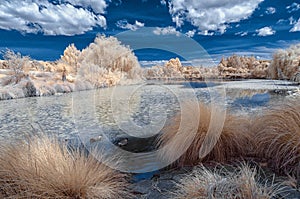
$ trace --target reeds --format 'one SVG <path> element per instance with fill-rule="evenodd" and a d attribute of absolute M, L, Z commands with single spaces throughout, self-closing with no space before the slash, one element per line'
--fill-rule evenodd
<path fill-rule="evenodd" d="M 233 158 L 245 157 L 252 149 L 252 145 L 249 128 L 250 122 L 246 117 L 241 117 L 228 114 L 223 118 L 224 112 L 216 106 L 200 104 L 199 107 L 199 117 L 188 112 L 183 116 L 188 118 L 189 122 L 185 122 L 184 126 L 179 127 L 182 119 L 181 115 L 179 114 L 172 119 L 171 125 L 169 125 L 163 129 L 163 134 L 159 137 L 158 142 L 161 153 L 161 157 L 169 161 L 173 159 L 176 160 L 173 165 L 175 166 L 196 165 L 207 160 L 211 161 L 224 162 L 231 160 Z M 189 145 L 184 153 L 177 160 L 178 154 L 182 149 L 184 145 Z M 195 107 L 199 105 L 190 104 L 188 109 L 195 109 Z M 193 129 L 191 129 L 192 123 L 196 125 L 195 133 L 192 133 Z M 179 132 L 179 128 L 183 130 Z"/>
<path fill-rule="evenodd" d="M 126 198 L 126 183 L 123 175 L 109 168 L 95 159 L 92 155 L 88 155 L 78 150 L 70 151 L 65 144 L 59 143 L 56 139 L 45 136 L 34 136 L 28 141 L 22 141 L 9 145 L 1 147 L 0 154 L 0 193 L 2 197 L 9 198 L 99 198 L 104 199 L 114 198 Z"/>
<path fill-rule="evenodd" d="M 190 174 L 181 179 L 176 188 L 177 191 L 174 193 L 172 198 L 179 199 L 183 199 L 187 198 L 192 199 L 202 199 L 210 198 L 227 199 L 269 199 L 277 195 L 281 191 L 272 181 L 269 187 L 266 182 L 262 182 L 255 168 L 250 168 L 248 165 L 244 164 L 234 171 L 230 172 L 224 168 L 220 169 L 215 169 L 211 171 L 203 166 L 196 169 Z"/>
<path fill-rule="evenodd" d="M 300 109 L 300 105 L 299 101 L 295 101 L 287 103 L 271 108 L 261 115 L 256 117 L 253 122 L 252 127 L 253 137 L 255 141 L 256 145 L 256 152 L 258 155 L 267 159 L 272 167 L 278 172 L 283 172 L 291 174 L 300 174 Z"/>

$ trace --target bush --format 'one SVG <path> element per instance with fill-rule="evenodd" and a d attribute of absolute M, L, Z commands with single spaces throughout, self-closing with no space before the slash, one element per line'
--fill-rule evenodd
<path fill-rule="evenodd" d="M 31 66 L 30 62 L 30 57 L 28 56 L 23 56 L 19 53 L 15 53 L 9 49 L 2 54 L 4 54 L 3 57 L 7 62 L 8 68 L 13 70 L 14 75 L 13 73 L 12 81 L 10 82 L 6 82 L 9 83 L 13 82 L 17 83 L 23 78 L 26 76 L 26 72 L 25 74 L 24 70 Z"/>
<path fill-rule="evenodd" d="M 61 60 L 66 64 L 70 66 L 73 70 L 75 72 L 77 72 L 77 70 L 79 63 L 79 59 L 81 52 L 82 51 L 78 50 L 74 44 L 70 44 L 64 51 L 64 53 L 61 57 Z M 71 72 L 73 71 L 68 71 Z"/>
<path fill-rule="evenodd" d="M 293 45 L 289 48 L 285 50 L 279 50 L 273 55 L 273 59 L 268 69 L 268 76 L 273 79 L 281 79 L 296 80 L 295 76 L 299 73 L 300 73 L 300 44 L 296 44 L 298 45 Z"/>
<path fill-rule="evenodd" d="M 117 79 L 121 72 L 126 79 L 131 79 L 140 78 L 140 66 L 137 59 L 129 47 L 123 45 L 114 37 L 97 36 L 93 42 L 87 48 L 83 49 L 80 55 L 79 59 L 80 67 L 78 71 L 78 76 L 82 79 L 89 81 L 96 87 L 103 84 L 103 78 L 114 78 L 112 77 L 115 73 Z"/>

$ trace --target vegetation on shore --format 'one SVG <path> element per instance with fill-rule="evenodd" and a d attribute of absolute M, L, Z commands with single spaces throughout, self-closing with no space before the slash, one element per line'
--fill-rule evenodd
<path fill-rule="evenodd" d="M 251 168 L 248 164 L 242 164 L 242 165 L 234 169 L 234 171 L 229 171 L 225 168 L 221 168 L 210 170 L 203 166 L 198 167 L 194 169 L 192 173 L 185 176 L 180 181 L 176 186 L 176 190 L 173 194 L 173 198 L 177 199 L 181 199 L 190 198 L 188 199 L 209 198 L 224 199 L 226 198 L 231 199 L 235 198 L 244 199 L 270 199 L 276 196 L 280 191 L 279 186 L 270 182 L 266 182 L 266 179 L 261 179 L 260 175 L 255 168 Z M 266 183 L 270 183 L 269 185 Z"/>
<path fill-rule="evenodd" d="M 28 140 L 18 141 L 12 144 L 5 144 L 1 145 L 0 152 L 0 197 L 5 198 L 86 198 L 112 199 L 121 198 L 126 198 L 130 195 L 127 189 L 127 185 L 125 175 L 113 170 L 104 164 L 100 162 L 92 155 L 88 155 L 78 149 L 71 150 L 65 143 L 61 143 L 56 139 L 43 135 L 30 137 Z"/>

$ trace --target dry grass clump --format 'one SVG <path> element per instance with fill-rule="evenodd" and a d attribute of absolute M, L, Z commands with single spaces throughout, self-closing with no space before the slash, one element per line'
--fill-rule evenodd
<path fill-rule="evenodd" d="M 253 136 L 255 140 L 257 147 L 257 154 L 268 159 L 271 166 L 277 171 L 285 172 L 287 173 L 296 174 L 300 172 L 300 105 L 299 101 L 295 101 L 275 107 L 272 108 L 260 116 L 256 117 L 253 122 L 252 126 Z"/>
<path fill-rule="evenodd" d="M 216 106 L 200 104 L 199 107 L 199 113 L 200 117 L 196 117 L 195 115 L 184 115 L 191 122 L 183 124 L 180 128 L 180 124 L 182 119 L 179 114 L 172 119 L 172 123 L 163 129 L 163 133 L 159 138 L 158 143 L 161 153 L 161 157 L 167 160 L 177 160 L 174 164 L 174 166 L 195 165 L 208 160 L 210 161 L 225 162 L 234 157 L 242 157 L 247 155 L 252 148 L 252 146 L 249 129 L 250 121 L 246 118 L 227 114 L 225 118 L 223 116 L 224 112 Z M 187 150 L 177 159 L 177 155 L 184 145 L 188 145 Z M 196 123 L 197 127 L 195 134 L 191 133 L 191 123 Z M 191 109 L 195 108 L 199 104 L 190 104 L 189 107 Z M 199 153 L 206 156 L 200 158 Z M 184 130 L 179 132 L 179 128 Z"/>
<path fill-rule="evenodd" d="M 6 146 L 1 146 L 0 157 L 0 194 L 6 198 L 79 198 L 101 198 L 105 199 L 114 198 L 124 198 L 126 193 L 125 189 L 126 183 L 123 175 L 111 169 L 99 162 L 91 155 L 87 155 L 78 150 L 70 151 L 65 144 L 61 144 L 57 140 L 44 136 L 34 136 L 28 142 L 22 141 Z"/>
<path fill-rule="evenodd" d="M 191 174 L 184 177 L 177 185 L 177 190 L 174 194 L 173 198 L 178 199 L 183 199 L 187 198 L 192 199 L 208 198 L 229 199 L 269 199 L 275 196 L 279 193 L 279 189 L 273 183 L 271 186 L 267 186 L 266 183 L 262 184 L 261 180 L 257 174 L 257 171 L 244 164 L 234 171 L 230 172 L 223 168 L 219 170 L 215 169 L 213 172 L 209 170 L 203 166 L 202 166 L 197 169 Z"/>
<path fill-rule="evenodd" d="M 273 79 L 285 79 L 292 80 L 300 82 L 300 78 L 298 77 L 300 73 L 300 44 L 296 44 L 298 45 L 293 45 L 289 48 L 285 50 L 279 50 L 273 55 L 273 59 L 268 69 L 268 76 Z"/>

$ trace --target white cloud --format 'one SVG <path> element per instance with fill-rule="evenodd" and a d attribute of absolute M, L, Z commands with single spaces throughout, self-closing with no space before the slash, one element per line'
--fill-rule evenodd
<path fill-rule="evenodd" d="M 237 35 L 238 35 L 242 37 L 248 35 L 248 34 L 247 30 L 246 32 L 238 32 L 234 34 Z"/>
<path fill-rule="evenodd" d="M 197 30 L 189 30 L 189 31 L 185 33 L 188 37 L 193 37 L 195 35 L 196 31 Z"/>
<path fill-rule="evenodd" d="M 135 31 L 136 30 L 142 27 L 144 27 L 144 23 L 140 22 L 136 20 L 134 24 L 127 23 L 129 22 L 126 20 L 119 20 L 118 22 L 117 20 L 116 26 L 122 29 L 126 29 Z"/>
<path fill-rule="evenodd" d="M 103 14 L 105 12 L 105 8 L 107 7 L 105 0 L 63 0 L 60 2 L 69 3 L 76 6 L 81 6 L 85 8 L 92 8 L 95 13 Z"/>
<path fill-rule="evenodd" d="M 25 33 L 36 33 L 40 32 L 46 35 L 71 35 L 82 34 L 98 26 L 102 27 L 106 27 L 106 20 L 103 14 L 107 5 L 104 0 L 92 0 L 88 1 L 80 0 L 76 0 L 60 1 L 60 3 L 53 4 L 45 0 L 32 0 L 28 1 L 10 0 L 6 0 L 0 4 L 0 29 L 11 30 L 16 30 Z"/>
<path fill-rule="evenodd" d="M 300 19 L 299 17 L 298 22 L 295 23 L 294 26 L 289 32 L 295 32 L 300 31 Z"/>
<path fill-rule="evenodd" d="M 175 21 L 177 28 L 183 25 L 185 20 L 189 22 L 196 27 L 203 33 L 206 31 L 218 31 L 222 34 L 225 32 L 228 25 L 228 23 L 238 22 L 251 16 L 254 11 L 263 0 L 213 0 L 209 1 L 183 0 L 170 0 L 169 7 L 169 11 L 172 16 L 173 23 Z"/>
<path fill-rule="evenodd" d="M 209 36 L 213 36 L 214 34 L 215 33 L 207 30 L 202 31 L 198 32 L 199 35 Z"/>
<path fill-rule="evenodd" d="M 289 20 L 280 19 L 275 23 L 278 24 L 282 24 L 286 22 L 287 21 Z"/>
<path fill-rule="evenodd" d="M 177 31 L 176 28 L 175 28 L 171 26 L 167 26 L 169 27 L 165 27 L 163 28 L 157 27 L 153 32 L 154 34 L 159 35 L 174 35 L 179 36 L 180 34 L 181 33 Z"/>
<path fill-rule="evenodd" d="M 159 2 L 163 5 L 166 5 L 166 0 L 162 0 Z"/>
<path fill-rule="evenodd" d="M 277 32 L 274 30 L 270 27 L 263 27 L 263 28 L 256 30 L 258 36 L 268 36 L 273 35 Z"/>
<path fill-rule="evenodd" d="M 299 4 L 295 2 L 289 6 L 286 7 L 286 9 L 287 9 L 289 13 L 294 12 L 300 10 L 300 4 Z"/>
<path fill-rule="evenodd" d="M 269 15 L 276 13 L 276 8 L 272 7 L 268 7 L 266 10 L 266 14 L 270 14 Z"/>
<path fill-rule="evenodd" d="M 296 22 L 294 18 L 292 17 L 291 17 L 287 20 L 289 20 L 289 24 L 292 25 L 294 25 Z"/>

